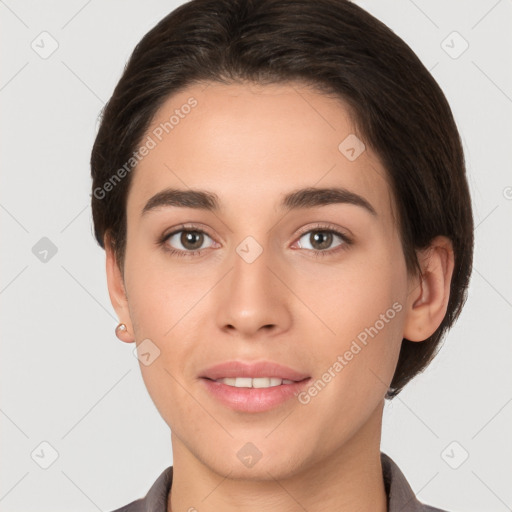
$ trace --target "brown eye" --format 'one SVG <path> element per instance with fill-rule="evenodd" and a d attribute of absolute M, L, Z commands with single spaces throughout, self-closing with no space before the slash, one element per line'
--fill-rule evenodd
<path fill-rule="evenodd" d="M 315 249 L 321 250 L 329 248 L 332 243 L 333 237 L 332 233 L 328 232 L 315 232 L 310 235 L 310 241 Z"/>
<path fill-rule="evenodd" d="M 299 242 L 300 247 L 317 251 L 325 251 L 332 248 L 334 237 L 338 237 L 342 241 L 338 245 L 342 245 L 346 242 L 345 237 L 338 233 L 334 231 L 330 230 L 318 230 L 312 230 L 308 232 L 301 236 L 301 239 L 305 238 L 307 241 L 305 246 L 303 242 Z M 308 242 L 312 247 L 306 247 Z"/>
<path fill-rule="evenodd" d="M 202 249 L 206 237 L 211 239 L 206 233 L 196 230 L 181 230 L 170 234 L 166 239 L 166 241 L 173 249 L 181 251 L 194 251 Z M 182 247 L 179 247 L 180 243 Z"/>

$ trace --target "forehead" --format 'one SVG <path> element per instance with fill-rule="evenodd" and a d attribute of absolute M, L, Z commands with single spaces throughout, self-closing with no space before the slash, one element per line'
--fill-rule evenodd
<path fill-rule="evenodd" d="M 384 220 L 390 220 L 391 199 L 385 170 L 361 136 L 357 135 L 348 108 L 340 99 L 324 95 L 300 83 L 274 84 L 270 85 L 202 83 L 192 85 L 168 98 L 156 114 L 141 142 L 150 148 L 140 160 L 133 173 L 127 207 L 129 215 L 139 215 L 150 197 L 166 188 L 212 190 L 219 198 L 224 210 L 261 212 L 265 209 L 274 210 L 285 192 L 304 187 L 343 187 L 366 198 Z"/>

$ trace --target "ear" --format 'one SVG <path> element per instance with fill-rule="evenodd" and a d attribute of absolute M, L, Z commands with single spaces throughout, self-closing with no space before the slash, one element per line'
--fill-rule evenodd
<path fill-rule="evenodd" d="M 423 274 L 410 279 L 409 292 L 406 307 L 406 316 L 403 337 L 411 341 L 423 341 L 434 333 L 445 317 L 450 296 L 451 282 L 454 266 L 454 255 L 451 241 L 447 237 L 438 236 L 431 243 L 428 248 L 418 252 L 418 258 Z"/>
<path fill-rule="evenodd" d="M 118 338 L 125 342 L 130 343 L 135 341 L 133 333 L 133 329 L 129 313 L 128 302 L 122 273 L 117 262 L 114 249 L 108 232 L 104 238 L 104 245 L 106 253 L 106 269 L 108 290 L 111 302 L 120 321 L 126 325 L 126 331 L 117 330 L 116 334 Z"/>

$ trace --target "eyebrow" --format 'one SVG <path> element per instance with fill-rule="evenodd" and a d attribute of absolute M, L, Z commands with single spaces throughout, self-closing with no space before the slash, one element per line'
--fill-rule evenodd
<path fill-rule="evenodd" d="M 281 209 L 289 211 L 291 210 L 304 209 L 333 204 L 349 204 L 361 207 L 374 216 L 377 216 L 376 210 L 365 198 L 344 188 L 316 188 L 311 187 L 296 190 L 284 195 L 280 205 Z M 149 199 L 141 212 L 141 216 L 153 210 L 164 207 L 175 207 L 190 208 L 216 212 L 220 211 L 220 202 L 218 196 L 214 193 L 209 191 L 196 189 L 183 189 L 167 188 L 157 193 Z"/>

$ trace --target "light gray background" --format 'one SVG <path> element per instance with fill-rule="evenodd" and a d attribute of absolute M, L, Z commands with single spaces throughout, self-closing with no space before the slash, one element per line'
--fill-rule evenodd
<path fill-rule="evenodd" d="M 96 245 L 92 235 L 89 158 L 100 110 L 110 95 L 136 42 L 180 1 L 74 0 L 34 1 L 0 0 L 2 181 L 0 192 L 0 219 L 2 227 L 0 302 L 2 333 L 0 429 L 2 433 L 0 511 L 109 511 L 144 495 L 160 472 L 173 462 L 169 430 L 148 396 L 131 346 L 119 342 L 113 333 L 117 321 L 106 290 L 105 252 Z M 512 314 L 511 218 L 512 210 L 511 135 L 512 92 L 511 41 L 512 1 L 370 0 L 356 2 L 387 24 L 412 47 L 436 78 L 452 106 L 464 143 L 476 224 L 475 265 L 468 302 L 455 328 L 449 334 L 437 359 L 385 409 L 382 450 L 395 459 L 422 501 L 453 511 L 503 511 L 512 509 L 512 401 L 511 342 Z M 58 252 L 43 263 L 32 251 L 43 236 L 55 244 Z M 30 45 L 51 50 L 51 40 L 39 34 L 47 30 L 60 46 L 45 60 Z M 40 443 L 47 441 L 59 454 L 48 470 L 39 466 L 51 461 L 51 450 Z M 470 47 L 455 59 L 465 42 L 452 32 L 457 31 Z"/>

